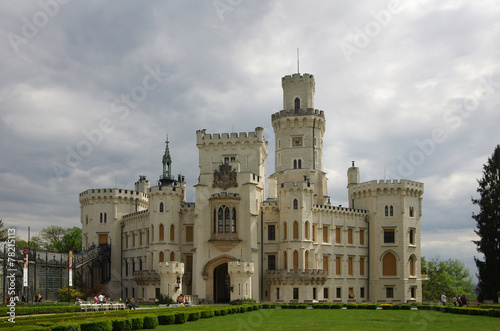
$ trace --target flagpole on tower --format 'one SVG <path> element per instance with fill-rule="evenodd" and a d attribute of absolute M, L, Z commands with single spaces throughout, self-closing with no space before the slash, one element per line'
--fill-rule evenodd
<path fill-rule="evenodd" d="M 300 73 L 299 66 L 299 48 L 297 48 L 297 73 Z"/>

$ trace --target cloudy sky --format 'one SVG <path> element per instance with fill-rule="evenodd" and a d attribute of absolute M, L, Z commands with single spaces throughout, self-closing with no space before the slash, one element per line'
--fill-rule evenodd
<path fill-rule="evenodd" d="M 346 171 L 353 159 L 360 168 L 361 180 L 405 178 L 425 183 L 424 212 L 422 219 L 422 255 L 461 258 L 474 273 L 475 244 L 472 196 L 476 197 L 477 180 L 482 174 L 482 167 L 500 140 L 500 47 L 500 3 L 496 1 L 414 1 L 404 5 L 396 1 L 254 1 L 243 0 L 175 1 L 91 1 L 44 0 L 2 2 L 0 6 L 0 218 L 26 240 L 28 225 L 33 235 L 48 225 L 80 226 L 78 194 L 86 189 L 116 187 L 132 189 L 140 174 L 155 182 L 161 173 L 165 136 L 169 136 L 174 174 L 183 173 L 188 183 L 188 200 L 194 201 L 194 188 L 198 175 L 198 153 L 195 143 L 195 130 L 206 129 L 209 133 L 248 132 L 261 125 L 270 144 L 267 173 L 274 171 L 274 140 L 270 116 L 282 108 L 281 76 L 297 72 L 297 46 L 300 50 L 300 72 L 316 75 L 315 107 L 325 111 L 327 127 L 324 139 L 324 168 L 329 179 L 329 192 L 333 203 L 347 205 Z"/>

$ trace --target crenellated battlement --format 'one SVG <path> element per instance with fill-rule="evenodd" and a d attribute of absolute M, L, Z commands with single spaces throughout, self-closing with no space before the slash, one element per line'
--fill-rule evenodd
<path fill-rule="evenodd" d="M 340 206 L 324 205 L 315 204 L 313 207 L 317 210 L 320 211 L 324 211 L 339 212 L 344 214 L 361 215 L 366 215 L 368 211 L 361 209 L 354 209 Z"/>
<path fill-rule="evenodd" d="M 237 193 L 232 193 L 222 192 L 220 193 L 212 194 L 210 198 L 211 199 L 228 199 L 226 198 L 233 199 L 241 199 L 239 194 Z"/>
<path fill-rule="evenodd" d="M 282 110 L 273 114 L 272 117 L 272 121 L 274 121 L 283 118 L 291 117 L 312 116 L 317 116 L 323 118 L 321 119 L 325 119 L 325 115 L 323 110 L 321 110 L 310 108 L 306 108 L 308 109 L 300 109 L 296 111 L 292 110 Z"/>
<path fill-rule="evenodd" d="M 307 73 L 302 74 L 296 73 L 295 74 L 289 75 L 282 77 L 282 84 L 283 88 L 286 84 L 295 83 L 301 83 L 299 82 L 306 83 L 310 83 L 315 84 L 314 75 Z"/>
<path fill-rule="evenodd" d="M 257 127 L 254 132 L 226 133 L 218 133 L 210 134 L 206 133 L 206 129 L 201 130 L 197 130 L 196 134 L 197 136 L 197 145 L 216 144 L 225 144 L 246 143 L 265 142 L 264 135 L 264 129 L 261 127 Z"/>
<path fill-rule="evenodd" d="M 349 191 L 351 196 L 355 195 L 359 196 L 365 194 L 369 194 L 369 192 L 381 192 L 375 194 L 396 194 L 398 195 L 404 192 L 408 196 L 421 196 L 424 191 L 424 184 L 422 183 L 404 179 L 397 179 L 393 180 L 374 180 L 357 184 L 351 184 Z"/>
<path fill-rule="evenodd" d="M 137 191 L 133 190 L 120 189 L 116 188 L 102 188 L 98 189 L 89 189 L 80 193 L 79 196 L 80 203 L 83 204 L 91 200 L 95 200 L 100 199 L 100 200 L 113 199 L 122 199 L 126 200 L 135 199 L 147 203 L 148 199 L 148 196 L 142 192 Z"/>

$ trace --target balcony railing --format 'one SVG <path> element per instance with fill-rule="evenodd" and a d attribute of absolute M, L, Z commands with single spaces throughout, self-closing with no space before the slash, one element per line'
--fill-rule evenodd
<path fill-rule="evenodd" d="M 265 276 L 266 280 L 270 283 L 281 284 L 286 284 L 290 281 L 290 284 L 296 283 L 301 284 L 299 283 L 324 284 L 328 277 L 328 270 L 318 269 L 295 269 L 278 269 L 276 270 L 267 270 Z"/>

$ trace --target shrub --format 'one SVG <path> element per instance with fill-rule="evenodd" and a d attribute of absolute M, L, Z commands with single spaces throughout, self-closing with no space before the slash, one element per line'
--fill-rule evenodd
<path fill-rule="evenodd" d="M 158 321 L 160 325 L 167 325 L 174 324 L 175 322 L 175 315 L 173 314 L 168 314 L 164 315 L 159 315 L 158 317 Z"/>
<path fill-rule="evenodd" d="M 251 298 L 242 298 L 244 299 L 239 299 L 231 301 L 230 304 L 233 305 L 253 304 L 257 303 L 256 302 L 256 300 Z"/>
<path fill-rule="evenodd" d="M 401 310 L 401 305 L 397 304 L 392 306 L 392 310 Z"/>
<path fill-rule="evenodd" d="M 383 310 L 389 310 L 393 308 L 391 304 L 382 304 L 381 306 Z"/>
<path fill-rule="evenodd" d="M 187 318 L 186 317 L 186 313 L 176 313 L 175 316 L 175 324 L 182 324 L 186 323 Z"/>
<path fill-rule="evenodd" d="M 132 324 L 130 319 L 126 318 L 120 318 L 112 320 L 112 323 L 113 331 L 128 331 L 132 330 Z"/>
<path fill-rule="evenodd" d="M 344 306 L 341 304 L 332 304 L 331 306 L 330 304 L 330 309 L 340 309 Z"/>
<path fill-rule="evenodd" d="M 209 310 L 205 310 L 207 311 L 201 311 L 200 314 L 200 318 L 208 318 L 212 317 Z"/>
<path fill-rule="evenodd" d="M 138 330 L 143 328 L 144 321 L 144 317 L 142 316 L 135 316 L 131 318 L 132 330 Z"/>
<path fill-rule="evenodd" d="M 221 316 L 224 316 L 228 314 L 228 310 L 224 308 L 221 308 L 220 310 Z"/>
<path fill-rule="evenodd" d="M 143 327 L 143 329 L 155 329 L 157 325 L 158 327 L 159 322 L 158 321 L 158 317 L 156 316 L 146 315 L 148 316 L 144 316 Z M 199 312 L 198 313 L 199 315 Z"/>
<path fill-rule="evenodd" d="M 201 316 L 200 312 L 193 312 L 189 313 L 188 317 L 188 321 L 194 321 L 199 320 Z M 227 310 L 226 311 L 227 313 Z"/>
<path fill-rule="evenodd" d="M 80 331 L 80 324 L 72 323 L 60 323 L 53 325 L 51 328 L 52 331 Z"/>
<path fill-rule="evenodd" d="M 401 310 L 411 310 L 412 306 L 408 304 L 404 304 L 400 306 Z"/>
<path fill-rule="evenodd" d="M 357 305 L 355 304 L 350 303 L 346 305 L 346 308 L 349 309 L 356 309 L 357 307 Z"/>
<path fill-rule="evenodd" d="M 86 321 L 80 324 L 80 327 L 81 331 L 112 331 L 113 329 L 112 323 L 111 320 L 95 320 L 93 321 Z"/>
<path fill-rule="evenodd" d="M 164 295 L 160 293 L 158 300 L 158 303 L 161 304 L 175 304 L 176 302 L 168 295 L 164 296 Z"/>

